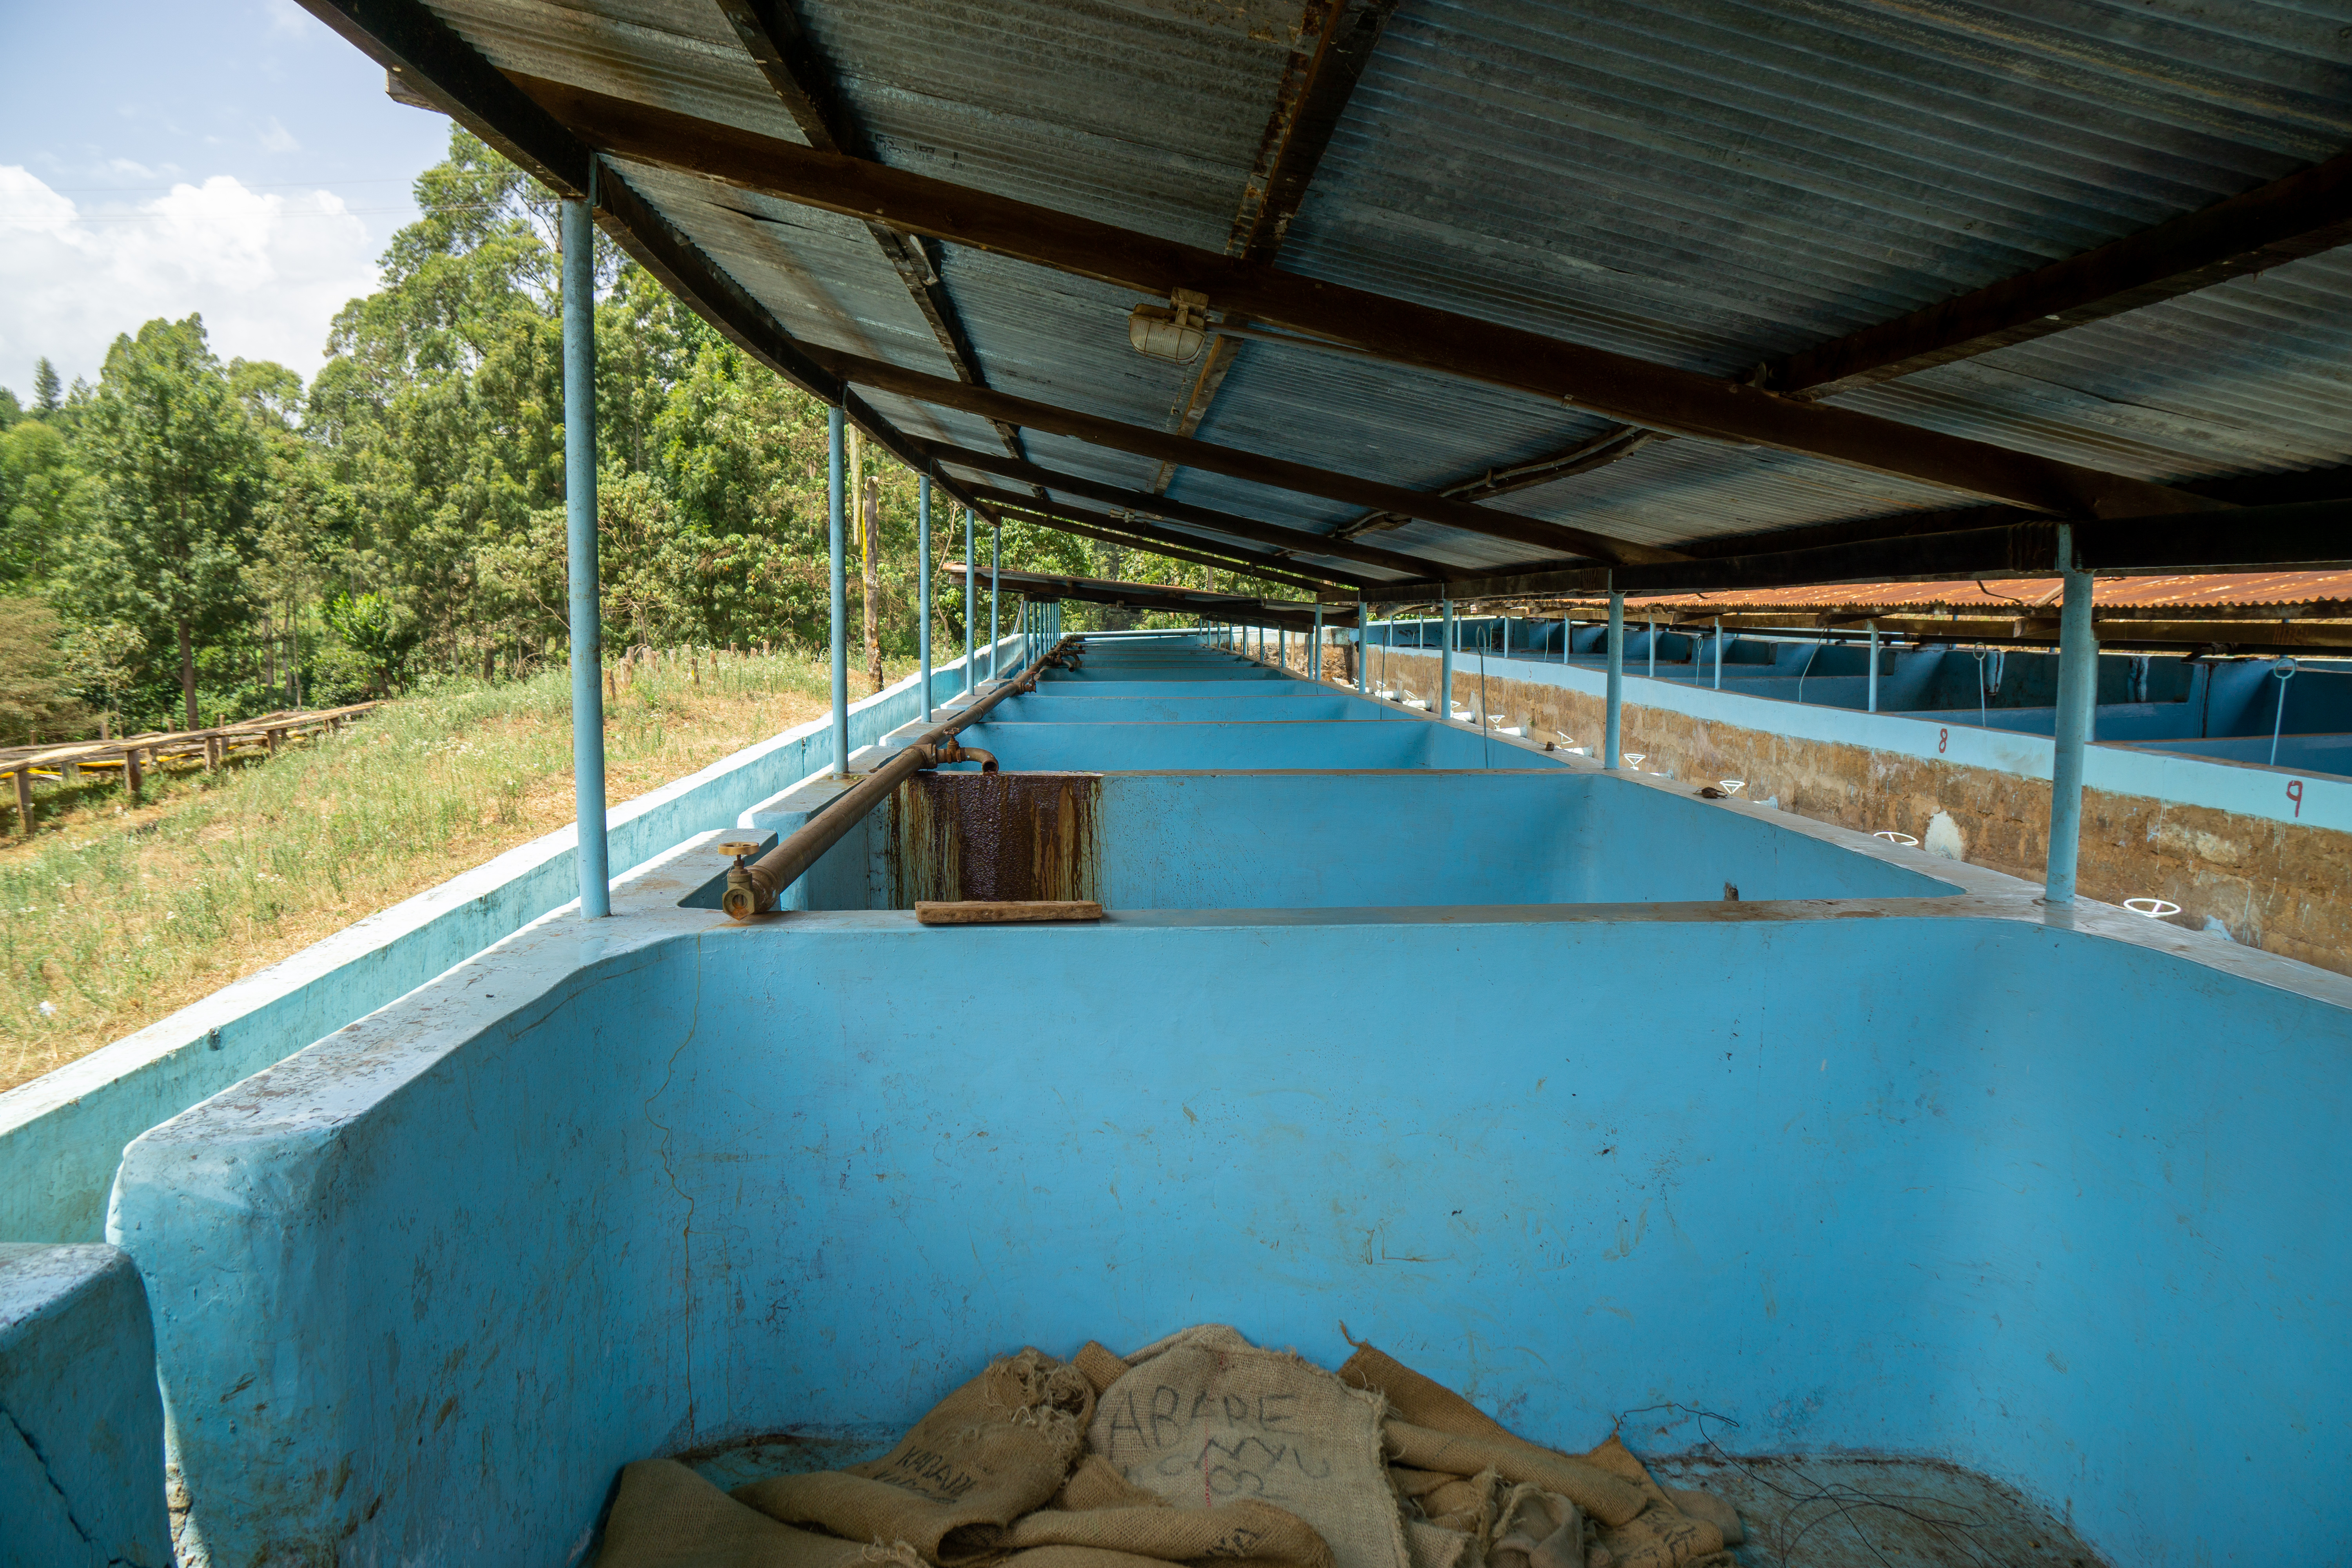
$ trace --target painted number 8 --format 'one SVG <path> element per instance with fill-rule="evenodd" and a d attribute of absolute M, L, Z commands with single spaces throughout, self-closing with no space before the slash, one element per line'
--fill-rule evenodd
<path fill-rule="evenodd" d="M 1948 740 L 1948 728 L 1939 728 L 1938 736 L 1938 753 L 1944 753 L 1947 750 Z"/>

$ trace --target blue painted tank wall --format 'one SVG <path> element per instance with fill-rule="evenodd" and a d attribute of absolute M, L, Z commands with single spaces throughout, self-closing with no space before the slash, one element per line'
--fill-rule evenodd
<path fill-rule="evenodd" d="M 895 914 L 814 916 L 758 927 L 696 926 L 633 950 L 557 931 L 341 1035 L 142 1138 L 127 1154 L 110 1230 L 147 1272 L 181 1454 L 213 1563 L 321 1559 L 517 1564 L 577 1561 L 622 1463 L 782 1426 L 896 1427 L 994 1353 L 1032 1342 L 1066 1354 L 1089 1336 L 1126 1347 L 1203 1319 L 1336 1363 L 1344 1322 L 1546 1441 L 1589 1445 L 1624 1410 L 1674 1399 L 1733 1415 L 1747 1451 L 1847 1447 L 1940 1455 L 2007 1479 L 2066 1512 L 2116 1562 L 2183 1568 L 2243 1550 L 2322 1562 L 2340 1548 L 2352 1257 L 2340 1246 L 2352 1162 L 2337 1121 L 2351 1063 L 2342 1010 L 2147 948 L 1992 919 L 1562 920 L 1367 910 L 1317 917 L 1129 917 L 1097 927 L 928 930 Z"/>
<path fill-rule="evenodd" d="M 1346 723 L 1274 720 L 1261 722 L 1120 723 L 998 721 L 992 715 L 962 732 L 961 742 L 993 753 L 1003 769 L 1020 771 L 1337 768 L 1549 768 L 1561 765 L 1548 755 L 1486 737 L 1472 730 L 1424 721 Z"/>
<path fill-rule="evenodd" d="M 114 1247 L 95 1243 L 55 1246 L 0 1243 L 0 1564 L 7 1568 L 170 1568 L 172 1547 L 166 1505 L 163 1410 L 154 1376 L 153 1342 L 145 1291 L 131 1259 Z"/>
<path fill-rule="evenodd" d="M 1587 774 L 1422 773 L 1398 775 L 1357 773 L 1108 775 L 1102 788 L 1102 900 L 1113 909 L 1308 908 L 1722 900 L 1730 886 L 1745 900 L 1950 896 L 1956 887 L 1757 818 L 1695 808 L 1668 794 Z"/>
<path fill-rule="evenodd" d="M 1390 706 L 1367 703 L 1330 688 L 1318 689 L 1302 682 L 1275 683 L 1248 682 L 1246 689 L 1288 699 L 1273 702 L 1259 695 L 1172 698 L 1062 695 L 1074 688 L 1049 685 L 1035 693 L 1011 699 L 995 710 L 992 717 L 1003 722 L 1105 722 L 1140 723 L 1285 721 L 1412 721 L 1408 712 Z"/>
<path fill-rule="evenodd" d="M 2108 652 L 2100 658 L 2096 693 L 2103 735 L 2110 708 L 2151 704 L 2175 710 L 2159 730 L 2116 738 L 2268 736 L 2276 721 L 2284 733 L 2352 731 L 2352 667 L 2344 659 L 2305 659 L 2283 691 L 2270 658 L 2200 661 Z M 1972 723 L 1980 705 L 1993 715 L 1992 726 L 2032 731 L 2032 724 L 2003 723 L 2002 710 L 2053 708 L 2056 690 L 2056 654 L 2012 650 L 1981 664 L 1973 648 L 1930 647 L 1880 652 L 1879 710 Z M 1796 634 L 1764 637 L 1731 634 L 1723 641 L 1723 686 L 1746 693 L 1797 701 L 1799 679 L 1808 704 L 1864 708 L 1869 657 L 1865 643 L 1813 643 Z M 1679 683 L 1714 685 L 1717 645 L 1714 637 L 1657 632 L 1657 678 Z M 1511 659 L 1560 659 L 1562 623 L 1511 619 L 1507 637 Z M 1377 672 L 1381 647 L 1436 648 L 1440 639 L 1433 624 L 1375 624 L 1367 634 Z M 1506 635 L 1494 618 L 1464 618 L 1460 646 L 1501 658 Z M 1605 627 L 1589 624 L 1569 628 L 1571 658 L 1597 663 L 1605 658 Z M 1651 633 L 1636 620 L 1626 626 L 1625 664 L 1631 673 L 1648 673 Z"/>
<path fill-rule="evenodd" d="M 1768 815 L 1738 815 L 1627 781 L 1559 771 L 1482 773 L 1108 773 L 1102 776 L 1097 831 L 1101 900 L 1113 910 L 1301 909 L 1724 900 L 1730 888 L 1743 900 L 1944 897 L 1959 889 L 1917 870 L 1794 831 Z M 877 814 L 865 844 L 837 849 L 819 865 L 810 905 L 826 910 L 888 908 L 885 817 Z"/>

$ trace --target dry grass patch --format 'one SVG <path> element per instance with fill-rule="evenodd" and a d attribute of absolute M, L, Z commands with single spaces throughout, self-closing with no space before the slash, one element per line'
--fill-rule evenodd
<path fill-rule="evenodd" d="M 131 807 L 110 784 L 43 797 L 42 832 L 0 849 L 0 1089 L 13 1087 L 133 1032 L 348 925 L 568 823 L 573 814 L 567 675 L 559 668 L 525 681 L 495 686 L 453 681 L 387 707 L 339 735 L 208 774 L 194 768 L 151 774 L 146 804 Z M 608 797 L 615 805 L 826 710 L 826 674 L 821 660 L 785 655 L 703 665 L 698 683 L 674 664 L 644 672 L 606 714 Z"/>

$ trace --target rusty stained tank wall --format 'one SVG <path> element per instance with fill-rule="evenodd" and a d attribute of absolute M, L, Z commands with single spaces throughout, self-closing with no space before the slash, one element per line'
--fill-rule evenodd
<path fill-rule="evenodd" d="M 886 852 L 891 908 L 908 909 L 918 900 L 1097 900 L 1101 879 L 1100 773 L 1058 772 L 942 773 L 918 773 L 891 799 Z"/>
<path fill-rule="evenodd" d="M 1800 816 L 1867 832 L 1901 831 L 1956 858 L 2036 881 L 2047 857 L 2049 785 L 2045 780 L 1715 722 L 1629 700 L 1625 703 L 1623 751 L 1643 754 L 1642 771 L 1704 783 L 1728 776 L 1746 780 L 1744 794 Z M 2193 929 L 2223 928 L 2234 941 L 2339 973 L 2352 973 L 2352 846 L 2341 832 L 2092 788 L 2085 791 L 2079 878 L 2083 894 L 2112 904 L 2140 896 L 2163 898 L 2182 907 L 2173 922 Z M 1506 679 L 1489 668 L 1483 701 L 1506 721 L 1569 734 L 1588 744 L 1602 731 L 1602 700 L 1538 681 Z M 1435 690 L 1433 661 L 1398 660 L 1390 678 L 1400 691 L 1426 699 Z M 1456 668 L 1454 701 L 1469 709 L 1481 703 L 1477 672 Z"/>

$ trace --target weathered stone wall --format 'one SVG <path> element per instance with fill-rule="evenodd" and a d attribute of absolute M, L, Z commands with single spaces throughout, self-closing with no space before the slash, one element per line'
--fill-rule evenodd
<path fill-rule="evenodd" d="M 2001 772 L 1730 726 L 1628 702 L 1620 750 L 1643 754 L 1642 771 L 1702 784 L 1743 779 L 1742 796 L 1850 829 L 1909 833 L 1929 850 L 2038 881 L 2046 870 L 2050 784 Z M 2146 895 L 2180 905 L 2174 924 L 2226 931 L 2233 940 L 2339 973 L 2352 973 L 2352 834 L 2091 789 L 2085 796 L 2077 883 L 2084 895 L 2111 903 Z M 1486 700 L 1507 725 L 1529 724 L 1538 741 L 1566 734 L 1598 756 L 1604 722 L 1603 700 L 1549 685 L 1502 679 L 1488 668 Z M 1407 693 L 1426 700 L 1435 689 L 1434 660 L 1401 659 L 1383 673 Z M 1479 707 L 1479 672 L 1456 665 L 1453 700 L 1461 709 Z"/>

